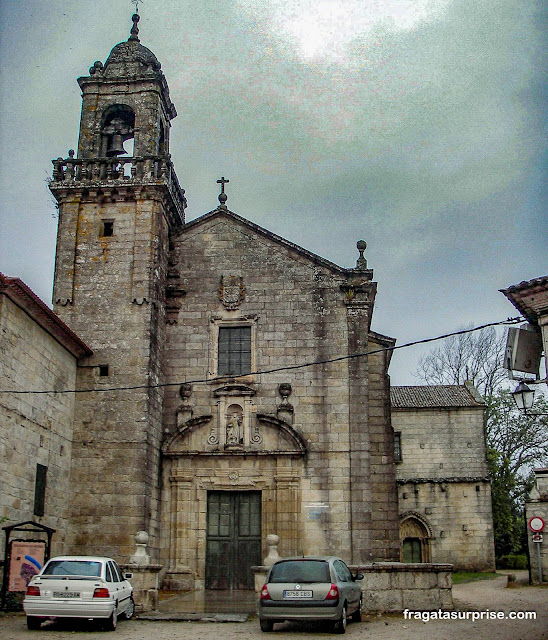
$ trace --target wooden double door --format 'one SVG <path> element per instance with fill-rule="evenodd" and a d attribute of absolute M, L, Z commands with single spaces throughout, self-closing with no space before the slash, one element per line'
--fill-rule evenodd
<path fill-rule="evenodd" d="M 261 492 L 251 491 L 242 492 L 222 491 L 208 491 L 207 518 L 206 566 L 206 589 L 254 589 L 254 575 L 250 567 L 261 564 Z"/>

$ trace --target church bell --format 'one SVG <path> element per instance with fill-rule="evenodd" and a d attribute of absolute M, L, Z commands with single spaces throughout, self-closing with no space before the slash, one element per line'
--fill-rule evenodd
<path fill-rule="evenodd" d="M 108 145 L 106 153 L 106 157 L 113 157 L 124 154 L 125 150 L 123 146 L 122 136 L 118 133 L 108 137 Z"/>

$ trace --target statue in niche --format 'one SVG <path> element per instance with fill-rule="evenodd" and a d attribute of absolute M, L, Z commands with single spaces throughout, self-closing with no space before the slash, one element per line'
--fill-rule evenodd
<path fill-rule="evenodd" d="M 241 445 L 243 440 L 241 432 L 241 429 L 243 421 L 243 417 L 239 409 L 231 413 L 227 416 L 226 429 L 226 445 L 229 446 Z"/>

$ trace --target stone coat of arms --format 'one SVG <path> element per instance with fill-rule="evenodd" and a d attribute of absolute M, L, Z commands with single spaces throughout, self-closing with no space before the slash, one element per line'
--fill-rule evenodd
<path fill-rule="evenodd" d="M 245 290 L 242 277 L 234 276 L 230 276 L 227 278 L 221 276 L 219 295 L 220 300 L 226 309 L 231 310 L 238 309 L 245 297 Z"/>

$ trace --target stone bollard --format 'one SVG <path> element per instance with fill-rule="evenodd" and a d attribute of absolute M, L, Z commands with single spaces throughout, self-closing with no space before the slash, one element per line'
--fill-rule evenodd
<path fill-rule="evenodd" d="M 277 561 L 281 559 L 278 552 L 278 545 L 281 539 L 275 534 L 269 534 L 266 539 L 268 547 L 268 552 L 261 566 L 255 566 L 251 568 L 254 573 L 255 587 L 255 592 L 259 595 L 266 580 L 266 576 L 271 566 Z"/>
<path fill-rule="evenodd" d="M 150 557 L 146 551 L 146 547 L 149 539 L 149 534 L 145 531 L 140 531 L 135 534 L 136 548 L 135 553 L 131 556 L 129 560 L 130 564 L 139 565 L 150 565 Z"/>
<path fill-rule="evenodd" d="M 278 547 L 280 540 L 279 536 L 275 534 L 269 534 L 266 539 L 268 547 L 268 553 L 263 562 L 263 566 L 270 567 L 277 561 L 281 559 L 278 552 Z"/>
<path fill-rule="evenodd" d="M 146 547 L 149 537 L 147 532 L 143 531 L 139 531 L 135 536 L 136 544 L 136 549 L 127 565 L 122 565 L 124 572 L 129 572 L 133 575 L 130 580 L 134 590 L 133 595 L 135 603 L 136 612 L 141 613 L 157 609 L 158 602 L 159 580 L 159 575 L 164 565 L 155 564 L 151 564 L 150 557 L 146 551 Z"/>

